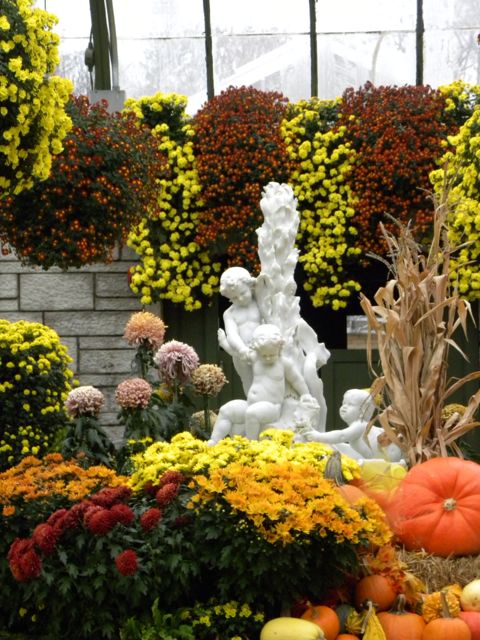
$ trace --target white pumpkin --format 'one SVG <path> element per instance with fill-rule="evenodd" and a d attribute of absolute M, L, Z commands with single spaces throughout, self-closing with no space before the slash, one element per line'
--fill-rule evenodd
<path fill-rule="evenodd" d="M 260 640 L 325 640 L 324 634 L 320 627 L 314 623 L 303 619 L 285 616 L 272 619 L 263 626 L 260 636 Z"/>
<path fill-rule="evenodd" d="M 480 579 L 475 579 L 468 583 L 462 590 L 460 597 L 460 604 L 463 611 L 480 611 Z"/>

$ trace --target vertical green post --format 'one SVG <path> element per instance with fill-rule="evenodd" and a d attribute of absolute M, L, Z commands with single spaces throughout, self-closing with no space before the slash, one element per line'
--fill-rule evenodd
<path fill-rule="evenodd" d="M 94 90 L 111 90 L 110 54 L 109 47 L 109 34 L 107 16 L 104 0 L 90 0 L 90 10 L 92 22 L 92 30 L 95 60 L 95 73 Z"/>
<path fill-rule="evenodd" d="M 210 14 L 210 4 L 209 0 L 203 0 L 204 19 L 205 29 L 205 40 L 206 62 L 207 90 L 207 96 L 209 100 L 213 98 L 215 94 L 214 87 L 213 54 L 212 43 L 212 36 Z"/>
<path fill-rule="evenodd" d="M 310 26 L 310 47 L 311 69 L 311 97 L 318 97 L 318 59 L 317 44 L 316 21 L 316 0 L 309 0 Z"/>

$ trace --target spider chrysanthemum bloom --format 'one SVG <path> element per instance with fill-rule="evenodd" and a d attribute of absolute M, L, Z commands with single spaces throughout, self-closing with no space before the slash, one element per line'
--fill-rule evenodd
<path fill-rule="evenodd" d="M 100 412 L 105 400 L 103 393 L 98 389 L 89 385 L 84 385 L 71 390 L 65 402 L 66 411 L 74 418 L 87 415 L 96 417 Z"/>
<path fill-rule="evenodd" d="M 141 378 L 132 378 L 122 382 L 116 387 L 115 396 L 116 400 L 122 409 L 137 409 L 146 408 L 148 405 L 153 391 L 151 385 L 145 380 Z"/>
<path fill-rule="evenodd" d="M 192 374 L 199 365 L 199 358 L 195 350 L 190 346 L 184 343 L 174 340 L 170 340 L 162 345 L 155 354 L 154 358 L 154 362 L 158 369 L 162 378 L 167 382 L 172 382 L 176 380 L 182 383 L 187 383 L 190 379 Z"/>
<path fill-rule="evenodd" d="M 162 345 L 165 334 L 166 326 L 162 319 L 150 312 L 143 311 L 132 314 L 126 325 L 123 337 L 129 345 L 137 347 L 144 346 L 152 350 L 156 350 Z"/>
<path fill-rule="evenodd" d="M 222 369 L 218 365 L 210 364 L 202 364 L 192 373 L 191 380 L 196 392 L 203 395 L 216 396 L 228 381 Z"/>

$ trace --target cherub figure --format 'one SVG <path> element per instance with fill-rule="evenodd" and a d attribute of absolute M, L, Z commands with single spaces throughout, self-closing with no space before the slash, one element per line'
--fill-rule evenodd
<path fill-rule="evenodd" d="M 277 326 L 270 324 L 262 324 L 257 327 L 253 334 L 249 359 L 251 363 L 253 378 L 247 394 L 247 400 L 232 400 L 221 407 L 208 444 L 215 444 L 220 440 L 229 435 L 240 434 L 250 439 L 257 439 L 262 430 L 268 426 L 274 425 L 280 418 L 287 385 L 289 385 L 300 398 L 309 394 L 308 387 L 306 383 L 294 362 L 282 353 L 284 340 Z"/>
<path fill-rule="evenodd" d="M 347 425 L 344 429 L 322 432 L 312 430 L 302 431 L 300 439 L 304 441 L 316 441 L 331 445 L 335 449 L 346 455 L 359 460 L 376 458 L 386 460 L 390 462 L 399 462 L 403 459 L 401 449 L 395 444 L 385 440 L 385 431 L 381 428 L 373 425 L 367 432 L 367 428 L 376 408 L 373 398 L 367 389 L 349 389 L 345 393 L 338 413 Z"/>
<path fill-rule="evenodd" d="M 255 330 L 262 322 L 261 314 L 254 294 L 255 280 L 246 269 L 239 267 L 231 267 L 223 272 L 220 281 L 220 293 L 231 301 L 231 306 L 224 312 L 223 317 L 225 330 L 218 329 L 218 338 L 219 344 L 232 358 L 235 369 L 240 377 L 245 395 L 247 395 L 252 381 L 252 366 L 249 358 L 250 354 L 250 344 Z"/>

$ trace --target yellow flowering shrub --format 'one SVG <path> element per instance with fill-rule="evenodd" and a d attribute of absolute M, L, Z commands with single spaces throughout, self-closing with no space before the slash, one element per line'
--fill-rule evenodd
<path fill-rule="evenodd" d="M 133 292 L 141 294 L 141 303 L 147 305 L 162 298 L 180 304 L 190 311 L 200 308 L 202 299 L 209 297 L 218 289 L 220 270 L 220 264 L 211 260 L 209 252 L 200 248 L 195 239 L 200 210 L 202 206 L 201 193 L 193 150 L 194 131 L 185 112 L 187 100 L 185 96 L 159 93 L 151 97 L 126 100 L 125 109 L 134 111 L 138 117 L 149 125 L 158 140 L 159 149 L 166 155 L 168 169 L 167 174 L 158 179 L 159 213 L 145 218 L 138 227 L 131 232 L 128 243 L 140 257 L 140 263 L 133 268 L 131 275 L 131 284 Z"/>
<path fill-rule="evenodd" d="M 163 473 L 169 470 L 177 470 L 187 476 L 207 475 L 232 463 L 236 463 L 246 466 L 260 466 L 276 462 L 290 462 L 300 464 L 308 464 L 322 473 L 332 451 L 329 446 L 321 443 L 293 443 L 293 432 L 285 430 L 268 429 L 263 432 L 260 440 L 250 440 L 242 436 L 236 436 L 222 440 L 214 446 L 209 446 L 206 441 L 197 439 L 187 431 L 174 436 L 170 442 L 155 442 L 143 451 L 132 456 L 134 470 L 130 479 L 130 486 L 136 491 L 141 490 L 146 483 L 156 483 Z M 347 481 L 360 477 L 360 465 L 354 460 L 342 455 L 342 471 Z"/>
<path fill-rule="evenodd" d="M 25 321 L 11 322 L 0 318 L 0 405 L 2 409 L 2 416 L 0 424 L 0 470 L 13 465 L 26 455 L 40 456 L 50 449 L 66 423 L 64 403 L 71 388 L 71 381 L 73 374 L 69 367 L 72 360 L 56 332 L 43 324 Z"/>
<path fill-rule="evenodd" d="M 355 200 L 348 178 L 356 154 L 344 138 L 345 127 L 334 128 L 341 102 L 312 98 L 288 105 L 287 114 L 281 128 L 290 158 L 295 168 L 290 178 L 290 183 L 298 200 L 300 219 L 298 242 L 300 253 L 299 260 L 305 274 L 304 289 L 309 292 L 314 307 L 329 305 L 335 310 L 345 307 L 352 293 L 360 290 L 360 284 L 347 276 L 344 263 L 353 259 L 360 251 L 354 247 L 356 231 L 350 222 L 355 212 Z"/>
<path fill-rule="evenodd" d="M 23 513 L 22 509 L 29 503 L 42 500 L 47 502 L 53 498 L 63 500 L 63 503 L 73 503 L 81 500 L 105 486 L 119 486 L 126 483 L 126 478 L 118 475 L 112 470 L 102 465 L 97 465 L 85 468 L 73 460 L 65 460 L 60 453 L 47 454 L 41 459 L 34 456 L 26 456 L 16 465 L 0 473 L 0 503 L 3 517 L 9 517 L 18 512 Z"/>
<path fill-rule="evenodd" d="M 344 543 L 384 545 L 391 539 L 392 534 L 384 519 L 384 514 L 375 502 L 367 498 L 351 506 L 333 484 L 324 478 L 320 470 L 309 464 L 299 464 L 292 461 L 283 461 L 254 466 L 234 462 L 221 469 L 214 470 L 207 476 L 195 476 L 193 485 L 197 489 L 190 502 L 194 511 L 207 507 L 216 508 L 220 505 L 247 519 L 261 536 L 270 543 L 290 544 L 306 535 L 322 538 L 331 537 L 336 544 Z"/>
<path fill-rule="evenodd" d="M 2 61 L 0 68 L 0 117 L 2 124 L 2 136 L 0 142 L 0 199 L 3 192 L 17 194 L 33 185 L 35 181 L 46 179 L 51 170 L 52 155 L 61 152 L 63 139 L 71 126 L 71 120 L 63 110 L 74 85 L 68 80 L 52 75 L 59 62 L 58 46 L 60 37 L 51 30 L 58 20 L 55 16 L 33 6 L 33 0 L 2 0 L 0 16 L 0 57 Z"/>

